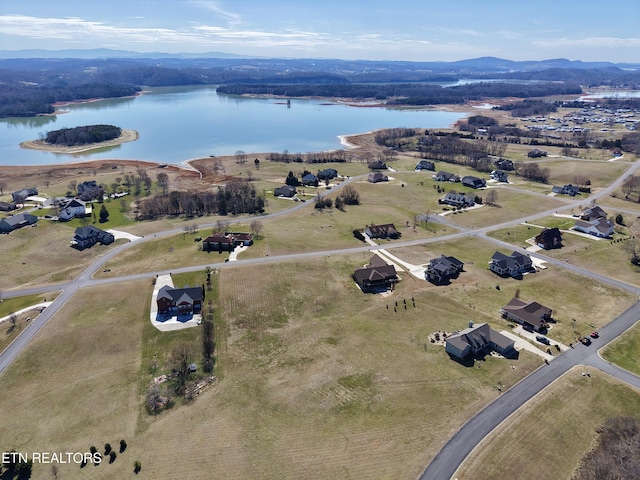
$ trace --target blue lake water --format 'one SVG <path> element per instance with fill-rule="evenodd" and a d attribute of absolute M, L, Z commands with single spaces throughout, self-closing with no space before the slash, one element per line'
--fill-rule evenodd
<path fill-rule="evenodd" d="M 338 136 L 394 127 L 438 128 L 450 126 L 464 114 L 429 110 L 401 110 L 372 107 L 368 108 L 348 106 L 324 101 L 292 99 L 289 108 L 283 100 L 246 98 L 216 94 L 215 87 L 172 87 L 168 88 L 155 88 L 141 96 L 125 99 L 112 99 L 63 107 L 68 113 L 53 116 L 0 120 L 0 165 L 41 165 L 82 160 L 107 159 L 131 159 L 177 164 L 190 159 L 218 155 L 230 155 L 239 150 L 249 153 L 266 152 L 280 152 L 303 153 L 343 148 Z M 139 132 L 139 140 L 100 151 L 71 156 L 19 148 L 21 142 L 38 138 L 48 131 L 92 124 L 110 124 Z"/>

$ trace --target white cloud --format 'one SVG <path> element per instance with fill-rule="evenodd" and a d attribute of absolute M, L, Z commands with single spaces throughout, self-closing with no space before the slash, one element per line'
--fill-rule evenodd
<path fill-rule="evenodd" d="M 222 18 L 226 21 L 233 25 L 241 23 L 241 17 L 237 14 L 224 9 L 220 6 L 219 2 L 211 0 L 190 0 L 186 3 L 188 3 L 207 10 Z"/>

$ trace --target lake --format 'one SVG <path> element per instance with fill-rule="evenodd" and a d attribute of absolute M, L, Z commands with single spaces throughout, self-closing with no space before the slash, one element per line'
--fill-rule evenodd
<path fill-rule="evenodd" d="M 247 98 L 217 94 L 214 86 L 204 87 L 177 87 L 155 88 L 135 98 L 111 99 L 62 107 L 67 113 L 46 117 L 0 119 L 0 165 L 41 165 L 82 160 L 109 159 L 129 159 L 178 164 L 190 159 L 218 155 L 232 155 L 239 149 L 247 153 L 266 152 L 278 152 L 303 153 L 343 148 L 338 136 L 395 127 L 440 128 L 450 126 L 465 114 L 431 110 L 391 109 L 376 107 L 355 107 L 327 101 L 292 99 L 289 107 L 284 100 Z M 139 132 L 139 140 L 103 150 L 73 156 L 19 148 L 21 142 L 38 138 L 48 131 L 92 124 L 110 124 Z"/>

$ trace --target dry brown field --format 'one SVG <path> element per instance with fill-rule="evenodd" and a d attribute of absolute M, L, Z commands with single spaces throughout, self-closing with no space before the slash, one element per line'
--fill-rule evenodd
<path fill-rule="evenodd" d="M 516 478 L 524 480 L 546 478 L 570 478 L 583 456 L 591 447 L 596 430 L 611 416 L 635 416 L 640 408 L 640 392 L 595 369 L 587 367 L 575 367 L 527 403 L 480 443 L 455 474 L 459 480 L 478 478 Z M 582 376 L 586 371 L 591 376 Z"/>

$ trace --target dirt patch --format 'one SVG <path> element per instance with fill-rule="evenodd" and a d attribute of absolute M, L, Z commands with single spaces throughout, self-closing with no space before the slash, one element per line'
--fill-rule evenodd
<path fill-rule="evenodd" d="M 189 189 L 198 187 L 200 176 L 197 171 L 174 165 L 159 164 L 153 162 L 129 160 L 96 160 L 52 165 L 16 166 L 0 166 L 0 178 L 2 178 L 4 194 L 26 187 L 36 187 L 40 190 L 54 194 L 63 194 L 68 188 L 68 184 L 71 180 L 82 181 L 89 179 L 94 179 L 99 183 L 109 183 L 116 177 L 121 177 L 125 174 L 135 174 L 138 169 L 143 169 L 153 178 L 162 171 L 169 176 L 169 182 L 173 189 Z"/>

